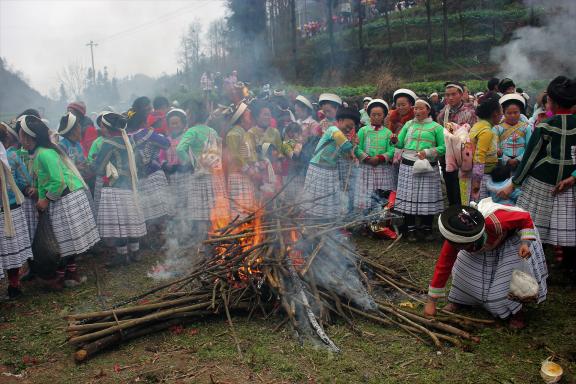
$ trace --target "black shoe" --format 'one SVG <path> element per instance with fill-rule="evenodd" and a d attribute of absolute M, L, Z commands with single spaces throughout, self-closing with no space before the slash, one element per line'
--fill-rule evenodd
<path fill-rule="evenodd" d="M 8 297 L 10 300 L 15 299 L 23 294 L 20 288 L 19 287 L 15 287 L 9 286 L 7 291 Z"/>
<path fill-rule="evenodd" d="M 425 242 L 432 242 L 436 240 L 436 237 L 432 229 L 430 228 L 424 228 L 422 231 L 422 237 Z"/>
<path fill-rule="evenodd" d="M 406 239 L 408 243 L 415 243 L 419 241 L 416 230 L 412 230 L 414 229 L 410 230 L 409 230 L 406 235 Z"/>

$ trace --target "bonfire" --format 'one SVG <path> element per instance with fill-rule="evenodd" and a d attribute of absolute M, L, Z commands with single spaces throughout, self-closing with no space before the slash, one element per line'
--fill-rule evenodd
<path fill-rule="evenodd" d="M 279 319 L 275 331 L 288 325 L 300 339 L 336 352 L 340 349 L 331 339 L 327 328 L 336 321 L 345 321 L 355 333 L 362 335 L 354 320 L 360 317 L 387 326 L 400 328 L 412 336 L 430 344 L 439 349 L 447 345 L 463 346 L 463 342 L 479 340 L 469 331 L 492 321 L 473 318 L 446 312 L 434 319 L 425 318 L 416 311 L 416 306 L 423 303 L 424 290 L 409 278 L 358 253 L 342 230 L 364 224 L 381 214 L 348 218 L 345 222 L 311 223 L 307 221 L 301 207 L 305 201 L 296 202 L 283 199 L 281 191 L 242 219 L 229 217 L 228 200 L 222 196 L 218 197 L 212 213 L 212 228 L 201 249 L 182 251 L 203 253 L 202 263 L 186 276 L 159 286 L 116 305 L 109 310 L 69 315 L 68 320 L 68 342 L 76 348 L 74 359 L 81 362 L 112 346 L 149 334 L 196 321 L 201 317 L 209 316 L 226 320 L 240 357 L 243 351 L 234 328 L 233 316 L 246 315 L 250 318 L 259 314 L 267 319 Z M 406 301 L 398 304 L 385 292 L 395 292 Z"/>

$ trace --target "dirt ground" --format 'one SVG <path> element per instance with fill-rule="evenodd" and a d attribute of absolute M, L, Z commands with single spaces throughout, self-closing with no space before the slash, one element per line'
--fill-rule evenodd
<path fill-rule="evenodd" d="M 107 257 L 85 259 L 79 263 L 89 280 L 85 285 L 59 293 L 47 293 L 34 284 L 24 286 L 25 296 L 15 301 L 0 302 L 0 383 L 293 383 L 542 383 L 539 373 L 541 361 L 552 355 L 565 369 L 564 383 L 576 383 L 576 288 L 569 286 L 562 272 L 552 265 L 548 301 L 541 305 L 530 307 L 527 313 L 528 328 L 522 331 L 511 331 L 502 323 L 476 331 L 482 342 L 463 349 L 448 347 L 438 351 L 401 331 L 355 319 L 364 336 L 352 332 L 344 323 L 338 322 L 327 329 L 328 334 L 343 351 L 337 355 L 306 345 L 301 345 L 288 328 L 274 329 L 281 321 L 279 317 L 266 319 L 255 317 L 250 320 L 240 314 L 233 316 L 244 358 L 239 357 L 225 321 L 208 317 L 189 325 L 136 340 L 102 353 L 85 364 L 77 365 L 72 358 L 73 349 L 66 344 L 64 316 L 70 313 L 101 309 L 156 285 L 146 274 L 161 256 L 148 252 L 141 263 L 109 271 L 102 266 Z M 391 242 L 358 236 L 355 240 L 360 250 L 379 262 L 408 275 L 426 287 L 441 243 L 409 245 L 401 241 L 388 251 L 384 251 Z M 98 296 L 97 280 L 102 295 Z M 482 315 L 478 309 L 473 315 Z"/>

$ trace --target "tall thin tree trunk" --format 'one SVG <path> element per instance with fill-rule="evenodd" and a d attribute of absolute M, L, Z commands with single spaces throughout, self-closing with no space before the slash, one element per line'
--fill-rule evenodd
<path fill-rule="evenodd" d="M 362 0 L 357 0 L 357 7 L 359 24 L 358 29 L 358 38 L 359 54 L 361 65 L 364 66 L 365 64 L 365 57 L 363 37 L 363 28 L 364 10 L 364 6 L 361 1 Z"/>
<path fill-rule="evenodd" d="M 458 14 L 460 27 L 461 35 L 461 41 L 464 42 L 465 38 L 465 28 L 463 19 L 462 8 L 462 3 L 460 0 L 458 3 Z"/>
<path fill-rule="evenodd" d="M 334 34 L 333 11 L 333 0 L 327 0 L 328 22 L 329 43 L 330 47 L 330 71 L 333 71 L 335 66 L 335 51 Z"/>
<path fill-rule="evenodd" d="M 390 52 L 392 48 L 392 39 L 390 23 L 389 16 L 388 0 L 384 0 L 385 13 L 385 17 L 387 30 L 388 44 L 388 48 Z"/>
<path fill-rule="evenodd" d="M 442 1 L 443 23 L 443 54 L 445 59 L 449 58 L 448 57 L 448 0 L 444 0 Z"/>
<path fill-rule="evenodd" d="M 298 68 L 297 45 L 297 35 L 296 12 L 296 0 L 290 0 L 291 24 L 291 41 L 292 55 L 294 75 L 294 79 L 296 80 L 298 73 Z"/>
<path fill-rule="evenodd" d="M 433 59 L 432 37 L 431 13 L 431 0 L 426 0 L 425 2 L 427 18 L 427 52 L 428 60 L 430 63 Z"/>

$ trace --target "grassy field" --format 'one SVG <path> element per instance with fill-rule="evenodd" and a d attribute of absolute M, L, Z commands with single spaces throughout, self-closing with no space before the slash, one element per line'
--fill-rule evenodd
<path fill-rule="evenodd" d="M 550 291 L 547 302 L 528 311 L 529 327 L 523 331 L 511 331 L 502 323 L 478 331 L 481 343 L 462 349 L 447 347 L 439 352 L 397 329 L 387 328 L 357 319 L 357 323 L 364 335 L 355 334 L 342 322 L 328 327 L 328 333 L 342 350 L 341 354 L 331 354 L 307 345 L 301 346 L 288 328 L 273 332 L 281 318 L 264 319 L 255 317 L 249 321 L 240 313 L 233 318 L 245 357 L 239 358 L 225 322 L 220 319 L 207 319 L 179 328 L 137 340 L 101 354 L 86 364 L 76 365 L 72 358 L 73 349 L 65 343 L 64 316 L 69 313 L 99 309 L 155 285 L 145 274 L 159 257 L 148 252 L 143 262 L 110 272 L 90 259 L 80 263 L 89 279 L 86 285 L 60 293 L 46 293 L 33 285 L 25 286 L 26 296 L 17 301 L 0 303 L 0 383 L 343 383 L 540 383 L 539 368 L 542 360 L 554 354 L 566 372 L 564 383 L 576 383 L 576 288 L 568 287 L 562 273 L 551 267 Z M 356 238 L 358 249 L 380 262 L 408 274 L 425 286 L 431 274 L 440 243 L 409 245 L 401 242 L 386 253 L 382 253 L 388 242 L 366 238 Z M 102 297 L 98 298 L 96 276 L 100 282 Z"/>

